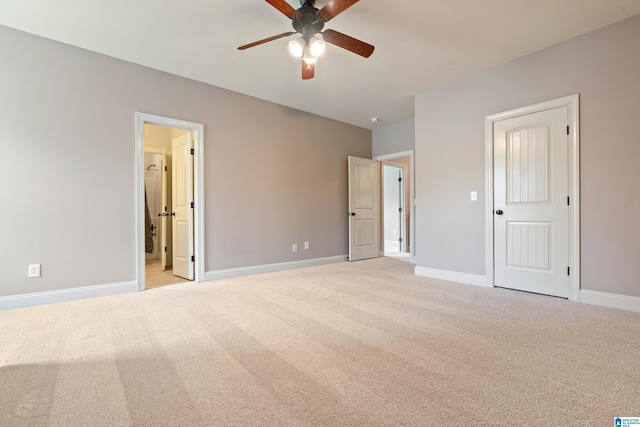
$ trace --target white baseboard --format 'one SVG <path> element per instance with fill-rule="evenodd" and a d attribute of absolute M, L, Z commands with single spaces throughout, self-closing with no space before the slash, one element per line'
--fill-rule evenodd
<path fill-rule="evenodd" d="M 625 310 L 629 311 L 640 312 L 640 297 L 629 296 L 604 292 L 585 290 L 580 290 L 579 302 L 583 303 Z M 490 287 L 486 282 L 486 277 L 484 276 L 430 268 L 415 266 L 415 275 L 420 276 L 461 283 L 486 287 Z"/>
<path fill-rule="evenodd" d="M 0 297 L 0 311 L 61 302 L 112 295 L 137 291 L 138 286 L 136 281 L 126 282 L 64 289 L 60 290 L 40 292 Z"/>
<path fill-rule="evenodd" d="M 422 267 L 416 266 L 414 271 L 415 275 L 425 277 L 455 282 L 472 285 L 486 287 L 491 287 L 487 284 L 487 280 L 485 276 L 459 272 Z"/>
<path fill-rule="evenodd" d="M 293 269 L 316 266 L 347 261 L 347 255 L 339 256 L 304 260 L 288 262 L 260 265 L 210 271 L 205 273 L 205 281 L 209 281 L 257 274 L 274 272 Z"/>
<path fill-rule="evenodd" d="M 640 297 L 636 297 L 588 290 L 580 290 L 580 302 L 583 303 L 607 307 L 620 309 L 637 312 L 640 312 Z"/>

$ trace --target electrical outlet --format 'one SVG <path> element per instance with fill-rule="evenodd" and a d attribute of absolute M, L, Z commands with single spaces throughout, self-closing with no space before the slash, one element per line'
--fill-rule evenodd
<path fill-rule="evenodd" d="M 30 264 L 28 267 L 28 277 L 31 278 L 40 277 L 41 275 L 41 265 L 39 264 Z"/>
<path fill-rule="evenodd" d="M 309 241 L 305 241 L 304 244 L 304 249 L 307 250 L 311 247 L 310 246 Z"/>
<path fill-rule="evenodd" d="M 476 191 L 471 191 L 470 194 L 470 201 L 478 201 L 478 192 Z"/>
<path fill-rule="evenodd" d="M 293 243 L 295 244 L 292 244 L 292 252 L 297 252 L 298 250 L 297 244 Z"/>

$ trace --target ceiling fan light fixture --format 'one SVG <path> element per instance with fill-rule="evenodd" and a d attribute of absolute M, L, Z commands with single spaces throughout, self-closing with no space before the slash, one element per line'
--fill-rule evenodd
<path fill-rule="evenodd" d="M 297 58 L 298 58 L 302 57 L 305 50 L 305 42 L 303 38 L 298 38 L 300 39 L 293 40 L 289 42 L 289 50 L 292 55 Z"/>
<path fill-rule="evenodd" d="M 302 6 L 296 10 L 285 0 L 265 0 L 273 7 L 290 19 L 294 31 L 289 31 L 269 37 L 238 47 L 238 50 L 243 50 L 296 34 L 303 37 L 289 42 L 289 50 L 294 57 L 302 59 L 302 79 L 306 80 L 314 78 L 314 66 L 319 56 L 323 54 L 328 43 L 367 58 L 373 53 L 375 46 L 369 44 L 334 30 L 328 29 L 324 30 L 325 24 L 358 2 L 358 0 L 325 0 L 326 4 L 320 9 L 315 7 L 316 0 L 299 0 Z"/>
<path fill-rule="evenodd" d="M 313 56 L 317 57 L 321 56 L 324 52 L 326 46 L 324 41 L 314 36 L 315 37 L 311 37 L 308 44 L 310 48 L 310 52 Z"/>
<path fill-rule="evenodd" d="M 308 64 L 315 64 L 317 61 L 318 57 L 312 54 L 310 46 L 307 45 L 304 49 L 304 53 L 303 58 L 304 62 Z"/>

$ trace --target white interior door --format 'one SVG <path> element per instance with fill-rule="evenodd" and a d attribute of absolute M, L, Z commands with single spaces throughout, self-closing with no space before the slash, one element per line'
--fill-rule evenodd
<path fill-rule="evenodd" d="M 349 202 L 349 260 L 354 261 L 371 258 L 378 257 L 380 253 L 380 218 L 379 165 L 377 161 L 349 156 L 348 160 Z"/>
<path fill-rule="evenodd" d="M 406 252 L 405 248 L 406 244 L 405 197 L 405 167 L 399 164 L 397 165 L 390 162 L 383 162 L 382 171 L 382 180 L 383 185 L 382 212 L 384 251 L 385 255 L 392 255 Z"/>
<path fill-rule="evenodd" d="M 167 183 L 168 175 L 167 156 L 163 147 L 161 170 L 161 207 L 162 207 L 159 218 L 160 222 L 160 239 L 161 265 L 162 271 L 165 271 L 167 266 L 167 253 L 168 249 L 167 228 L 168 202 L 168 195 L 167 193 L 168 187 Z"/>
<path fill-rule="evenodd" d="M 494 122 L 494 279 L 497 286 L 563 297 L 569 297 L 569 268 L 568 143 L 567 129 L 568 115 L 567 106 Z"/>
<path fill-rule="evenodd" d="M 191 152 L 193 145 L 191 133 L 187 133 L 172 140 L 172 199 L 173 213 L 172 230 L 173 252 L 172 256 L 173 274 L 190 280 L 194 280 L 194 263 L 192 258 L 194 254 L 194 235 L 193 182 L 193 156 Z"/>
<path fill-rule="evenodd" d="M 405 185 L 406 179 L 406 171 L 404 167 L 399 167 L 399 176 L 398 180 L 399 194 L 399 204 L 398 208 L 399 212 L 399 228 L 400 252 L 407 253 L 407 238 L 406 215 L 406 203 L 405 199 L 406 193 Z"/>

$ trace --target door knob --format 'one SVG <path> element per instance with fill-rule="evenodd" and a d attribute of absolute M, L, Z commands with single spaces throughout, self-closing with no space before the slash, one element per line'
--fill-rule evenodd
<path fill-rule="evenodd" d="M 350 216 L 356 216 L 356 213 L 354 212 L 350 212 Z"/>
<path fill-rule="evenodd" d="M 496 213 L 498 215 L 503 215 L 504 212 L 501 210 L 496 210 L 495 214 Z"/>

